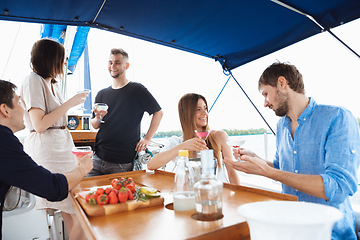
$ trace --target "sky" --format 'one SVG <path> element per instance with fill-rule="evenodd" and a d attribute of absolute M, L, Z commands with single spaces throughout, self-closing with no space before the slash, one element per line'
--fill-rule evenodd
<path fill-rule="evenodd" d="M 88 38 L 92 88 L 92 96 L 93 100 L 98 91 L 111 85 L 112 80 L 107 68 L 108 59 L 111 47 L 122 48 L 129 53 L 130 67 L 127 72 L 127 78 L 131 81 L 142 83 L 155 97 L 164 111 L 164 116 L 157 131 L 172 131 L 181 130 L 177 109 L 177 104 L 182 95 L 192 92 L 202 94 L 207 100 L 209 107 L 213 104 L 228 78 L 222 71 L 221 65 L 212 59 L 109 32 L 97 29 L 91 29 Z M 263 107 L 264 100 L 257 88 L 257 81 L 264 70 L 275 61 L 288 62 L 296 66 L 303 76 L 307 96 L 312 97 L 319 103 L 342 106 L 350 110 L 356 118 L 360 117 L 360 109 L 358 101 L 360 82 L 360 59 L 335 40 L 331 35 L 325 32 L 309 38 L 232 70 L 234 76 L 266 120 L 272 129 L 276 129 L 276 124 L 279 119 L 270 109 Z M 24 78 L 31 72 L 29 65 L 31 47 L 40 37 L 40 24 L 0 21 L 0 28 L 3 33 L 0 43 L 0 75 L 1 79 L 9 80 L 19 86 Z M 209 124 L 212 129 L 237 129 L 264 128 L 271 131 L 233 79 L 230 79 L 209 115 Z M 360 55 L 360 20 L 358 19 L 332 30 L 335 34 Z M 81 87 L 83 76 L 83 63 L 81 59 L 73 76 L 68 78 L 68 96 L 71 97 Z M 142 132 L 146 132 L 149 126 L 151 118 L 146 112 L 142 122 Z M 69 115 L 78 113 L 76 107 L 69 110 Z"/>

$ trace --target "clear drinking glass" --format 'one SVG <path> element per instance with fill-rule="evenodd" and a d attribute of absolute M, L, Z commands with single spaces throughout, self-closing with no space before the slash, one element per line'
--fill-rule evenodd
<path fill-rule="evenodd" d="M 227 145 L 228 145 L 233 148 L 238 148 L 242 145 L 244 144 L 245 140 L 243 138 L 239 137 L 231 137 L 226 140 Z M 241 161 L 241 160 L 239 157 L 235 160 L 240 161 Z"/>
<path fill-rule="evenodd" d="M 77 91 L 77 94 L 82 93 L 89 93 L 92 91 L 88 89 L 84 89 L 84 90 Z M 88 110 L 84 108 L 84 103 L 82 103 L 80 108 L 77 110 L 82 110 L 83 111 Z"/>
<path fill-rule="evenodd" d="M 98 112 L 99 110 L 100 112 L 100 120 L 98 122 L 104 123 L 106 122 L 102 120 L 102 111 L 106 111 L 108 109 L 108 105 L 104 103 L 95 103 L 95 105 L 94 105 Z"/>

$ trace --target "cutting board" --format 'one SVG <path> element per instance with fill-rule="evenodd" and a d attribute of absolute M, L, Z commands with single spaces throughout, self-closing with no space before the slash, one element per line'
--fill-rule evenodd
<path fill-rule="evenodd" d="M 145 201 L 135 200 L 129 200 L 124 203 L 111 204 L 103 205 L 91 205 L 84 200 L 83 198 L 79 197 L 76 198 L 86 213 L 89 217 L 96 217 L 113 214 L 128 211 L 144 208 L 156 206 L 163 205 L 164 201 L 164 198 L 160 196 L 160 197 L 155 198 L 151 198 Z"/>
<path fill-rule="evenodd" d="M 97 188 L 101 187 L 105 189 L 108 187 L 111 187 L 111 185 L 103 185 L 99 186 L 95 186 L 89 189 L 83 189 L 83 191 L 77 189 L 73 191 L 75 198 L 80 204 L 86 213 L 90 217 L 96 217 L 108 215 L 123 212 L 130 211 L 138 209 L 151 207 L 155 206 L 164 205 L 164 199 L 162 196 L 154 198 L 150 198 L 146 201 L 136 200 L 128 200 L 124 203 L 111 204 L 101 205 L 95 204 L 97 205 L 91 205 L 85 201 L 85 195 L 90 192 L 95 192 Z M 137 188 L 144 185 L 136 183 Z"/>

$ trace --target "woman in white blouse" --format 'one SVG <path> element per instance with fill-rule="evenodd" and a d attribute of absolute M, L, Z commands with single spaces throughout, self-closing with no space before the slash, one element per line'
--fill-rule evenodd
<path fill-rule="evenodd" d="M 49 39 L 42 39 L 34 43 L 31 53 L 31 66 L 33 71 L 24 80 L 21 87 L 20 94 L 25 106 L 25 124 L 30 131 L 30 133 L 25 140 L 24 149 L 38 164 L 43 166 L 54 173 L 63 173 L 71 171 L 76 168 L 74 156 L 71 151 L 74 144 L 70 132 L 66 129 L 67 123 L 67 111 L 71 108 L 84 102 L 88 94 L 84 93 L 78 94 L 66 101 L 63 99 L 58 81 L 64 78 L 64 66 L 65 50 L 63 46 L 59 43 Z M 70 239 L 80 240 L 86 238 L 75 213 L 69 196 L 61 202 L 50 202 L 43 198 L 36 197 L 36 205 L 37 209 L 53 209 L 61 211 Z"/>

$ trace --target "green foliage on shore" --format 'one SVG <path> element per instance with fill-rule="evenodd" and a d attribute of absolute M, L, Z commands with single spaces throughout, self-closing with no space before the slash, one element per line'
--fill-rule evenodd
<path fill-rule="evenodd" d="M 357 118 L 357 120 L 359 124 L 360 127 L 360 118 Z"/>
<path fill-rule="evenodd" d="M 178 131 L 173 131 L 163 132 L 159 132 L 155 133 L 154 138 L 164 138 L 174 136 L 174 135 L 179 137 L 182 136 L 182 131 L 180 130 Z"/>
<path fill-rule="evenodd" d="M 250 129 L 244 130 L 230 129 L 232 130 L 224 129 L 221 130 L 225 131 L 229 136 L 246 135 L 251 135 L 258 134 L 262 134 L 267 132 L 266 129 L 262 128 L 258 129 Z M 154 138 L 164 138 L 174 136 L 174 135 L 179 137 L 182 136 L 182 131 L 180 130 L 178 131 L 159 132 L 157 132 L 154 136 Z"/>
<path fill-rule="evenodd" d="M 254 129 L 250 128 L 252 129 L 243 130 L 231 129 L 233 130 L 221 129 L 224 130 L 228 135 L 229 136 L 246 135 L 249 135 L 262 134 L 267 132 L 266 129 L 262 128 L 258 129 Z"/>

